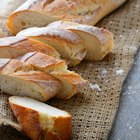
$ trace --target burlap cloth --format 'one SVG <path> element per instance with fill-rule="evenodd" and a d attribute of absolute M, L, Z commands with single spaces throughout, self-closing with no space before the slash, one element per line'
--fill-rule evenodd
<path fill-rule="evenodd" d="M 84 89 L 83 93 L 78 95 L 67 101 L 61 101 L 53 99 L 47 103 L 51 105 L 67 111 L 73 116 L 73 131 L 72 140 L 80 140 L 107 139 L 115 117 L 119 104 L 120 95 L 122 87 L 123 82 L 127 75 L 131 67 L 134 60 L 134 56 L 137 50 L 140 45 L 140 0 L 128 0 L 124 5 L 101 21 L 97 26 L 106 28 L 110 30 L 114 35 L 115 47 L 112 53 L 108 55 L 105 59 L 100 62 L 83 62 L 78 66 L 73 69 L 91 82 L 90 86 Z M 0 128 L 0 139 L 5 140 L 23 140 L 27 139 L 24 135 L 15 130 L 12 127 L 17 129 L 20 130 L 20 127 L 12 113 L 7 101 L 8 97 L 9 96 L 0 94 L 0 122 L 2 125 Z M 8 35 L 5 24 L 6 19 L 9 12 L 13 10 L 20 4 L 21 0 L 13 6 L 14 1 L 18 0 L 7 0 L 12 5 L 6 6 L 4 15 L 2 8 L 0 11 L 0 28 L 1 36 L 5 36 Z M 5 1 L 6 0 L 1 0 L 0 5 Z M 8 125 L 12 126 L 11 128 L 4 126 Z"/>

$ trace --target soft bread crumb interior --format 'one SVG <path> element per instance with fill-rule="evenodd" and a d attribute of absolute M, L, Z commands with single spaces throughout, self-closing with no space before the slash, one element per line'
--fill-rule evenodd
<path fill-rule="evenodd" d="M 22 97 L 14 96 L 9 98 L 10 103 L 25 107 L 25 108 L 29 108 L 41 113 L 44 113 L 50 116 L 56 117 L 61 116 L 66 116 L 70 115 L 66 112 L 53 107 L 48 105 L 44 103 L 42 103 L 33 99 L 26 97 Z"/>
<path fill-rule="evenodd" d="M 0 88 L 1 92 L 2 92 L 12 95 L 26 96 L 34 98 L 38 100 L 42 100 L 40 101 L 44 100 L 44 97 L 42 89 L 36 84 L 32 82 L 19 78 L 18 78 L 14 76 L 10 76 L 3 74 L 1 74 L 0 77 Z"/>

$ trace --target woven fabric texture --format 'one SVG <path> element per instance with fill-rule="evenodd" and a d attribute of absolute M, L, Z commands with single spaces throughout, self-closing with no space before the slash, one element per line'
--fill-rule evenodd
<path fill-rule="evenodd" d="M 86 79 L 90 80 L 90 86 L 83 89 L 83 93 L 77 95 L 71 99 L 67 101 L 62 101 L 53 99 L 47 103 L 60 109 L 68 111 L 73 117 L 73 129 L 72 140 L 96 140 L 107 139 L 117 112 L 119 104 L 119 100 L 123 82 L 127 75 L 131 67 L 134 60 L 134 56 L 140 45 L 140 0 L 128 0 L 125 4 L 98 23 L 97 26 L 106 28 L 111 31 L 114 35 L 115 48 L 113 50 L 106 58 L 99 62 L 83 62 L 79 65 L 72 69 L 73 70 L 80 74 Z M 4 140 L 9 138 L 14 140 L 19 139 L 23 140 L 27 139 L 23 134 L 21 135 L 17 131 L 8 128 L 4 126 L 5 125 L 9 125 L 16 129 L 20 130 L 20 127 L 15 118 L 9 106 L 7 101 L 8 97 L 7 95 L 0 94 L 0 123 L 3 124 L 0 130 L 0 134 Z M 5 21 L 6 18 L 0 17 L 2 19 L 0 25 L 1 29 L 1 36 L 9 35 L 6 30 Z"/>

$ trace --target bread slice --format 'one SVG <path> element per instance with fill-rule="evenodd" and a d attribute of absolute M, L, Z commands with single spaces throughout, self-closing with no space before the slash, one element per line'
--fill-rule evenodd
<path fill-rule="evenodd" d="M 46 73 L 34 71 L 26 72 L 27 73 L 22 72 L 14 73 L 10 74 L 0 73 L 0 90 L 2 93 L 6 93 L 11 95 L 24 96 L 30 97 L 38 100 L 43 102 L 48 100 L 53 97 L 58 93 L 61 88 L 61 82 L 49 75 L 44 74 Z"/>
<path fill-rule="evenodd" d="M 69 30 L 77 34 L 83 39 L 85 43 L 85 47 L 87 50 L 87 52 L 85 58 L 86 60 L 97 61 L 98 61 L 104 58 L 107 54 L 111 52 L 114 45 L 113 38 L 113 34 L 107 30 L 102 28 L 95 27 L 87 25 L 79 24 L 74 22 L 62 21 L 57 21 L 48 25 L 48 27 L 60 28 L 64 28 Z"/>
<path fill-rule="evenodd" d="M 22 126 L 23 130 L 28 137 L 33 140 L 69 140 L 71 136 L 72 128 L 72 118 L 70 114 L 66 112 L 48 105 L 26 97 L 24 97 L 13 96 L 9 98 L 9 102 L 12 109 L 20 125 Z"/>
<path fill-rule="evenodd" d="M 119 1 L 111 0 L 70 0 L 72 1 L 66 0 L 48 0 L 50 1 L 42 0 L 29 0 L 31 1 L 27 1 L 9 16 L 7 24 L 10 31 L 14 34 L 15 34 L 24 29 L 31 27 L 42 27 L 54 21 L 63 19 L 71 21 L 75 21 L 80 23 L 85 24 L 95 25 L 98 21 L 111 12 L 117 8 L 127 0 L 117 0 Z"/>
<path fill-rule="evenodd" d="M 13 74 L 14 72 L 21 73 L 21 71 L 24 71 L 25 74 L 30 72 L 31 71 L 37 71 L 39 70 L 46 73 L 46 74 L 50 74 L 53 77 L 59 80 L 62 85 L 60 91 L 61 89 L 61 91 L 57 93 L 57 98 L 66 100 L 67 99 L 71 98 L 71 97 L 80 92 L 80 87 L 85 86 L 87 82 L 86 80 L 85 80 L 79 75 L 74 72 L 68 71 L 66 66 L 64 62 L 63 64 L 63 61 L 57 60 L 51 57 L 41 53 L 29 53 L 25 56 L 24 56 L 18 60 L 12 59 L 9 61 L 4 59 L 0 59 L 0 63 L 5 62 L 2 66 L 1 64 L 1 72 L 4 74 Z"/>
<path fill-rule="evenodd" d="M 26 53 L 35 51 L 43 53 L 51 56 L 56 58 L 60 58 L 60 56 L 58 52 L 52 47 L 48 45 L 45 44 L 45 43 L 37 41 L 38 40 L 34 40 L 30 38 L 23 37 L 19 37 L 13 36 L 14 37 L 10 37 L 0 38 L 0 58 L 15 58 L 22 55 Z"/>
<path fill-rule="evenodd" d="M 17 70 L 23 67 L 24 67 L 25 64 L 21 61 L 20 60 L 12 59 L 4 59 L 0 58 L 0 63 L 5 62 L 7 61 L 8 62 L 3 65 L 4 66 L 1 65 L 0 73 L 9 74 L 16 72 Z M 28 65 L 28 69 L 31 69 L 33 67 L 29 66 Z"/>
<path fill-rule="evenodd" d="M 81 90 L 79 89 L 86 86 L 88 82 L 82 78 L 79 74 L 75 74 L 77 73 L 70 71 L 66 71 L 68 72 L 54 72 L 50 73 L 52 76 L 61 81 L 62 85 L 62 87 L 60 91 L 56 96 L 56 98 L 65 100 L 69 99 L 73 96 L 78 93 L 80 93 Z"/>
<path fill-rule="evenodd" d="M 65 71 L 67 70 L 67 66 L 65 62 L 65 61 L 57 59 L 54 58 L 45 54 L 37 52 L 31 52 L 33 53 L 28 53 L 24 55 L 23 56 L 18 58 L 18 60 L 22 60 L 20 61 L 24 62 L 25 66 L 24 65 L 25 70 L 27 65 L 27 69 L 28 71 L 28 66 L 32 66 L 32 69 L 36 70 L 40 70 L 46 72 L 44 73 L 49 73 L 53 71 Z M 23 68 L 24 67 L 20 68 L 23 69 Z"/>
<path fill-rule="evenodd" d="M 70 71 L 68 71 L 66 66 L 64 62 L 63 64 L 63 61 L 57 60 L 51 57 L 44 54 L 38 53 L 37 53 L 32 56 L 29 55 L 30 54 L 32 55 L 32 53 L 28 53 L 26 58 L 24 55 L 22 58 L 19 59 L 21 60 L 27 65 L 27 69 L 25 66 L 25 70 L 29 71 L 30 65 L 34 68 L 30 68 L 34 70 L 39 70 L 44 72 L 48 74 L 48 73 L 60 81 L 61 81 L 62 85 L 61 91 L 59 93 L 58 92 L 56 97 L 60 99 L 64 99 L 65 100 L 70 98 L 76 94 L 80 92 L 80 87 L 85 86 L 86 86 L 87 82 L 87 81 L 83 79 L 80 75 L 74 72 Z M 22 69 L 23 71 L 23 66 Z"/>
<path fill-rule="evenodd" d="M 65 29 L 59 28 L 44 27 L 40 28 L 34 28 L 36 27 L 32 28 L 31 28 L 24 30 L 17 34 L 17 36 L 27 36 L 36 40 L 38 40 L 47 44 L 48 44 L 53 47 L 60 53 L 61 57 L 65 59 L 68 62 L 69 66 L 74 66 L 78 64 L 82 61 L 86 54 L 86 49 L 85 49 L 83 40 L 76 34 L 72 32 Z"/>
<path fill-rule="evenodd" d="M 9 63 L 11 59 L 0 59 L 0 71 Z"/>

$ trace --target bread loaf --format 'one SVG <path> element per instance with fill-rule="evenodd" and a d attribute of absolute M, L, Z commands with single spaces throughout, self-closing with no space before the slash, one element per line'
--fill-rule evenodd
<path fill-rule="evenodd" d="M 29 67 L 25 69 L 28 70 L 26 69 L 30 70 L 29 69 L 30 64 L 33 68 L 30 69 L 38 70 L 42 71 L 48 74 L 48 73 L 60 81 L 61 81 L 62 85 L 62 87 L 59 93 L 57 93 L 56 97 L 60 99 L 64 99 L 65 100 L 70 98 L 76 94 L 80 92 L 80 87 L 85 86 L 86 86 L 88 82 L 82 78 L 79 74 L 77 74 L 74 72 L 68 71 L 66 66 L 64 62 L 60 60 L 57 60 L 51 57 L 44 54 L 38 53 L 36 53 L 32 56 L 29 55 L 29 52 L 26 58 L 24 56 L 19 59 L 21 60 Z M 30 54 L 32 54 L 31 52 Z M 22 68 L 23 70 L 23 67 Z"/>
<path fill-rule="evenodd" d="M 33 74 L 36 72 L 41 71 L 44 73 L 51 75 L 54 79 L 56 78 L 59 82 L 59 90 L 57 90 L 57 95 L 56 97 L 60 99 L 64 99 L 65 100 L 70 98 L 76 94 L 80 92 L 80 86 L 86 86 L 87 82 L 86 80 L 85 80 L 79 75 L 74 72 L 68 71 L 65 62 L 61 60 L 59 60 L 44 54 L 35 52 L 31 52 L 33 53 L 28 53 L 22 57 L 18 58 L 17 60 L 13 59 L 0 59 L 1 69 L 1 73 L 10 76 L 14 74 L 15 77 L 15 71 L 18 78 L 21 77 L 21 74 L 24 75 L 23 77 L 26 78 L 25 76 L 28 75 L 33 77 Z M 52 96 L 50 96 L 50 98 L 56 95 L 52 93 Z M 55 84 L 51 87 L 55 89 Z M 58 88 L 57 85 L 56 83 L 56 88 Z M 7 93 L 11 94 L 12 93 L 6 92 Z M 17 93 L 13 94 L 16 95 L 17 95 Z M 50 87 L 46 87 L 46 89 L 48 88 Z M 12 88 L 12 87 L 13 86 L 9 87 Z M 52 91 L 48 92 L 51 93 L 51 92 Z M 49 83 L 49 78 L 48 81 Z M 50 82 L 51 84 L 51 79 Z M 16 89 L 16 84 L 15 87 Z"/>
<path fill-rule="evenodd" d="M 54 21 L 61 20 L 66 19 L 64 20 L 74 21 L 85 24 L 95 25 L 98 21 L 124 3 L 126 0 L 77 0 L 70 0 L 72 1 L 66 0 L 49 0 L 51 1 L 45 0 L 28 0 L 9 16 L 7 24 L 10 31 L 14 34 L 16 34 L 20 31 L 27 28 L 32 27 L 42 27 Z"/>
<path fill-rule="evenodd" d="M 65 100 L 69 99 L 76 94 L 81 92 L 81 88 L 86 86 L 88 83 L 88 81 L 84 80 L 80 75 L 75 73 L 76 72 L 68 71 L 66 72 L 51 72 L 50 74 L 57 79 L 61 81 L 62 85 L 62 87 L 58 94 L 57 93 L 56 98 L 60 99 Z"/>
<path fill-rule="evenodd" d="M 56 79 L 49 75 L 44 74 L 46 73 L 34 71 L 26 72 L 27 73 L 22 72 L 12 73 L 8 74 L 0 72 L 0 90 L 2 93 L 6 93 L 12 95 L 21 96 L 25 96 L 33 98 L 43 102 L 48 100 L 49 99 L 53 97 L 58 93 L 61 88 L 61 82 L 60 82 Z"/>
<path fill-rule="evenodd" d="M 23 130 L 28 137 L 33 140 L 69 140 L 71 136 L 72 127 L 72 123 L 71 116 L 70 114 L 66 112 L 53 107 L 48 105 L 29 98 L 13 96 L 9 98 L 9 102 L 12 109 L 19 123 L 22 127 Z"/>
<path fill-rule="evenodd" d="M 65 62 L 65 61 L 59 59 L 55 59 L 55 58 L 42 53 L 36 52 L 30 52 L 32 53 L 28 53 L 22 56 L 17 58 L 19 60 L 20 60 L 25 63 L 24 68 L 25 70 L 27 67 L 27 71 L 29 70 L 28 68 L 29 66 L 33 67 L 30 69 L 44 71 L 45 73 L 49 73 L 55 71 L 65 71 L 67 70 L 67 66 Z M 23 70 L 23 66 L 21 69 Z"/>
<path fill-rule="evenodd" d="M 0 38 L 0 58 L 15 58 L 24 54 L 28 52 L 36 51 L 39 52 L 49 55 L 53 57 L 58 58 L 60 57 L 59 53 L 52 47 L 36 40 L 30 39 L 32 38 L 18 37 L 13 37 L 15 36 L 11 37 Z"/>
<path fill-rule="evenodd" d="M 57 21 L 48 25 L 47 27 L 62 28 L 63 28 L 67 29 L 77 34 L 84 40 L 84 44 L 87 51 L 85 58 L 87 60 L 94 61 L 98 61 L 104 58 L 108 53 L 112 51 L 113 45 L 114 47 L 113 37 L 112 33 L 105 29 L 91 26 L 87 25 L 79 24 L 74 22 L 62 21 Z"/>
<path fill-rule="evenodd" d="M 72 32 L 65 29 L 59 28 L 53 28 L 45 27 L 39 28 L 33 27 L 35 28 L 31 28 L 24 30 L 17 34 L 17 36 L 24 36 L 29 37 L 31 38 L 45 43 L 48 44 L 53 47 L 60 53 L 61 57 L 65 59 L 68 62 L 69 66 L 74 66 L 78 64 L 82 61 L 86 54 L 86 48 L 85 50 L 83 39 L 80 38 L 79 35 L 76 34 Z"/>

